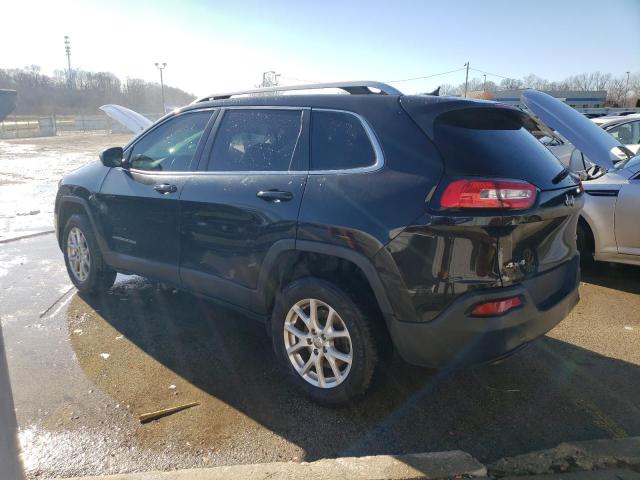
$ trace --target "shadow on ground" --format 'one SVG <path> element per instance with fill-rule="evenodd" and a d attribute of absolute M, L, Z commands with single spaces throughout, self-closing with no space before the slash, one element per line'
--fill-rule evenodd
<path fill-rule="evenodd" d="M 596 262 L 591 265 L 582 265 L 582 280 L 589 283 L 630 293 L 640 294 L 640 267 L 625 264 L 602 262 Z"/>
<path fill-rule="evenodd" d="M 168 292 L 133 276 L 99 298 L 73 298 L 67 313 L 72 345 L 87 376 L 109 395 L 134 410 L 143 408 L 159 382 L 153 366 L 158 363 L 201 391 L 212 403 L 204 406 L 187 436 L 205 447 L 219 448 L 225 437 L 225 411 L 237 412 L 304 450 L 305 460 L 352 455 L 393 454 L 461 449 L 486 462 L 505 456 L 554 446 L 562 441 L 640 435 L 640 367 L 546 337 L 499 365 L 480 367 L 460 372 L 435 372 L 407 365 L 397 358 L 382 368 L 367 397 L 350 406 L 337 409 L 322 408 L 300 396 L 277 366 L 264 326 L 189 294 Z M 97 364 L 100 351 L 110 351 L 114 358 L 119 357 L 117 333 L 133 346 L 121 352 L 121 363 L 109 370 Z M 85 331 L 94 330 L 92 334 L 72 335 L 79 319 L 84 319 Z M 157 434 L 170 436 L 157 421 Z"/>

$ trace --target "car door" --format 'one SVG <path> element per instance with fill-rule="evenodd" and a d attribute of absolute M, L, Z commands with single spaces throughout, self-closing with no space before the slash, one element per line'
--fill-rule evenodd
<path fill-rule="evenodd" d="M 638 220 L 640 216 L 640 173 L 635 173 L 629 180 L 629 182 L 621 187 L 617 197 L 615 212 L 615 236 L 618 247 L 618 252 L 622 254 L 633 255 L 640 255 L 640 223 Z"/>
<path fill-rule="evenodd" d="M 109 263 L 118 269 L 178 284 L 179 226 L 179 198 L 193 163 L 199 152 L 200 141 L 212 115 L 211 110 L 184 113 L 171 117 L 151 129 L 126 149 L 124 166 L 111 169 L 104 181 L 97 198 L 99 206 L 100 223 L 109 249 L 107 253 Z"/>
<path fill-rule="evenodd" d="M 296 236 L 298 212 L 307 177 L 308 151 L 308 108 L 226 108 L 221 112 L 202 156 L 199 171 L 186 183 L 181 199 L 181 244 L 180 275 L 183 284 L 197 292 L 255 310 L 254 297 L 262 264 L 268 252 L 276 244 L 293 246 Z"/>

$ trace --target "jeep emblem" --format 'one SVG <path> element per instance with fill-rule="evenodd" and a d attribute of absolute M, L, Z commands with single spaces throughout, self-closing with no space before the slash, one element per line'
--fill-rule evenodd
<path fill-rule="evenodd" d="M 565 202 L 564 202 L 566 206 L 574 206 L 575 202 L 575 200 L 574 196 L 567 194 L 565 196 Z"/>

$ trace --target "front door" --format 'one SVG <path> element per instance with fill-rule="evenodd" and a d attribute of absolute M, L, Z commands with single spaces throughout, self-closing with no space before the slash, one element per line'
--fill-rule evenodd
<path fill-rule="evenodd" d="M 250 109 L 230 108 L 221 113 L 201 160 L 199 171 L 186 183 L 181 199 L 182 216 L 180 274 L 183 284 L 196 291 L 251 309 L 261 267 L 267 252 L 278 241 L 295 241 L 298 213 L 307 177 L 308 137 L 306 125 L 308 121 L 308 110 L 300 109 L 272 108 Z"/>
<path fill-rule="evenodd" d="M 634 178 L 630 179 L 628 184 L 622 186 L 618 194 L 615 212 L 615 235 L 619 253 L 630 255 L 640 255 L 640 222 L 638 221 L 640 208 L 640 173 L 637 173 Z"/>
<path fill-rule="evenodd" d="M 210 110 L 184 113 L 168 119 L 143 135 L 128 148 L 125 154 L 126 162 L 124 167 L 111 169 L 102 185 L 98 198 L 100 221 L 109 250 L 106 254 L 108 262 L 117 269 L 147 276 L 160 280 L 178 283 L 179 227 L 179 198 L 197 153 L 199 144 L 212 113 Z"/>

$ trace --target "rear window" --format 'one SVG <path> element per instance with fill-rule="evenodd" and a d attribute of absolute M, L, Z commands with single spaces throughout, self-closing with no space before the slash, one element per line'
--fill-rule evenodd
<path fill-rule="evenodd" d="M 370 166 L 375 164 L 375 153 L 370 140 L 359 118 L 349 113 L 326 111 L 314 111 L 312 116 L 311 133 L 311 170 L 335 170 L 350 169 Z"/>
<path fill-rule="evenodd" d="M 451 176 L 479 176 L 520 179 L 528 181 L 541 189 L 552 189 L 573 186 L 573 181 L 568 177 L 554 185 L 553 180 L 564 168 L 554 155 L 549 152 L 530 132 L 536 130 L 533 120 L 527 114 L 513 110 L 481 108 L 455 110 L 438 116 L 434 126 L 434 140 L 444 159 L 446 173 Z"/>

